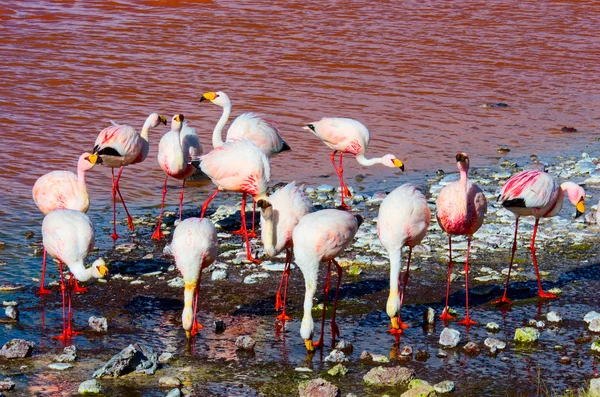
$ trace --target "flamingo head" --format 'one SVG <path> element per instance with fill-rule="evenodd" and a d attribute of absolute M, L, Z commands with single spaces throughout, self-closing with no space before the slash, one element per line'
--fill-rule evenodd
<path fill-rule="evenodd" d="M 300 331 L 301 336 L 304 340 L 307 351 L 312 352 L 316 349 L 315 348 L 312 340 L 314 331 L 314 322 L 311 316 L 305 316 L 302 321 Z"/>
<path fill-rule="evenodd" d="M 184 115 L 182 114 L 177 114 L 172 117 L 171 128 L 171 130 L 176 131 L 181 131 L 182 125 L 182 124 L 184 121 Z"/>
<path fill-rule="evenodd" d="M 392 168 L 400 168 L 403 172 L 404 170 L 404 165 L 402 161 L 398 159 L 392 154 L 387 154 L 381 158 L 381 163 L 386 166 Z"/>
<path fill-rule="evenodd" d="M 156 113 L 153 113 L 148 116 L 147 121 L 149 128 L 154 128 L 162 124 L 166 126 L 167 124 L 167 120 L 165 116 L 160 115 Z"/>
<path fill-rule="evenodd" d="M 109 272 L 105 262 L 102 258 L 97 258 L 92 265 L 92 275 L 93 277 L 98 279 L 103 278 L 109 274 Z"/>
<path fill-rule="evenodd" d="M 225 93 L 221 91 L 216 91 L 218 92 L 208 92 L 204 93 L 200 99 L 200 102 L 203 102 L 204 100 L 208 100 L 214 104 L 223 107 L 231 106 L 231 102 L 229 98 Z"/>
<path fill-rule="evenodd" d="M 564 182 L 561 186 L 562 190 L 566 193 L 569 200 L 576 208 L 576 213 L 575 218 L 580 217 L 584 213 L 585 207 L 584 202 L 585 196 L 585 192 L 583 188 L 577 184 L 572 182 Z"/>
<path fill-rule="evenodd" d="M 456 156 L 457 165 L 458 169 L 462 172 L 468 172 L 469 166 L 469 158 L 467 154 L 463 153 L 458 153 Z"/>
<path fill-rule="evenodd" d="M 81 155 L 78 162 L 78 169 L 85 171 L 91 170 L 96 164 L 102 164 L 102 159 L 99 155 L 86 152 Z"/>

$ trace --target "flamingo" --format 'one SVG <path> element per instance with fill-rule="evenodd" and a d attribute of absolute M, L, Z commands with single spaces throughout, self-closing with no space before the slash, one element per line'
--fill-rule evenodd
<path fill-rule="evenodd" d="M 102 130 L 96 139 L 93 153 L 98 155 L 103 159 L 102 164 L 112 169 L 112 184 L 113 216 L 114 230 L 111 236 L 114 241 L 119 238 L 116 232 L 116 194 L 118 193 L 124 208 L 127 215 L 129 230 L 134 231 L 133 221 L 128 211 L 123 198 L 119 189 L 119 182 L 124 165 L 125 166 L 142 162 L 147 157 L 149 150 L 148 134 L 150 129 L 157 127 L 161 123 L 166 124 L 166 118 L 156 113 L 151 113 L 147 118 L 139 135 L 133 127 L 125 125 L 118 125 L 113 122 L 113 125 Z M 115 180 L 114 168 L 120 168 Z"/>
<path fill-rule="evenodd" d="M 183 181 L 180 194 L 179 221 L 182 221 L 182 205 L 184 194 L 185 180 L 193 174 L 196 169 L 190 163 L 192 159 L 195 159 L 202 155 L 203 151 L 200 141 L 195 129 L 188 126 L 183 114 L 178 114 L 173 116 L 171 124 L 171 130 L 162 137 L 159 144 L 158 161 L 160 166 L 166 174 L 163 189 L 161 208 L 157 226 L 155 231 L 152 236 L 152 239 L 160 240 L 163 236 L 161 229 L 161 224 L 165 198 L 167 191 L 167 181 L 169 176 Z"/>
<path fill-rule="evenodd" d="M 79 281 L 84 282 L 92 278 L 102 278 L 107 274 L 108 270 L 102 258 L 97 259 L 90 268 L 85 268 L 84 261 L 93 248 L 95 243 L 93 226 L 88 216 L 84 213 L 76 210 L 66 209 L 57 209 L 47 214 L 44 219 L 42 225 L 43 245 L 48 254 L 59 261 L 61 282 L 63 317 L 63 333 L 55 338 L 64 341 L 68 340 L 77 333 L 72 330 L 71 292 L 69 292 L 68 300 L 69 312 L 65 315 L 65 292 L 66 288 L 63 275 L 63 262 L 67 265 L 71 274 L 68 287 L 72 287 L 73 277 Z"/>
<path fill-rule="evenodd" d="M 259 200 L 257 204 L 261 209 L 261 237 L 267 256 L 274 257 L 285 249 L 286 253 L 286 260 L 279 287 L 276 297 L 276 310 L 283 310 L 277 317 L 283 322 L 292 319 L 284 312 L 287 298 L 287 291 L 292 255 L 293 244 L 292 235 L 294 229 L 302 217 L 313 211 L 313 204 L 300 187 L 296 187 L 295 180 L 275 192 L 266 200 Z M 284 288 L 283 301 L 281 297 L 282 285 Z"/>
<path fill-rule="evenodd" d="M 360 165 L 368 166 L 379 164 L 392 168 L 397 167 L 404 171 L 404 163 L 391 154 L 388 154 L 382 157 L 367 159 L 364 155 L 370 140 L 370 135 L 368 130 L 363 124 L 356 120 L 347 118 L 326 117 L 317 122 L 313 122 L 305 126 L 304 129 L 311 131 L 329 147 L 335 151 L 329 157 L 340 180 L 341 196 L 341 209 L 349 209 L 349 206 L 345 204 L 344 197 L 351 197 L 351 194 L 343 180 L 343 172 L 342 161 L 343 153 L 353 154 Z M 339 167 L 336 166 L 335 160 L 335 156 L 338 151 L 340 152 L 339 159 Z"/>
<path fill-rule="evenodd" d="M 315 347 L 323 345 L 324 322 L 332 263 L 336 266 L 338 279 L 331 323 L 331 330 L 333 339 L 340 335 L 336 322 L 336 309 L 342 274 L 342 269 L 335 259 L 350 245 L 363 219 L 360 215 L 354 215 L 346 211 L 335 209 L 325 209 L 308 214 L 301 218 L 293 232 L 294 255 L 298 266 L 302 272 L 305 282 L 304 312 L 299 335 L 304 339 L 306 349 L 310 352 L 314 351 Z M 319 266 L 321 262 L 328 262 L 328 267 L 324 291 L 324 297 L 320 340 L 313 344 L 312 340 L 314 333 L 314 322 L 312 316 L 313 299 L 316 291 Z"/>
<path fill-rule="evenodd" d="M 182 323 L 188 339 L 196 335 L 201 326 L 196 320 L 197 306 L 202 270 L 212 264 L 217 257 L 218 245 L 216 230 L 212 222 L 204 218 L 188 218 L 180 223 L 175 229 L 171 245 L 171 249 L 178 269 L 181 273 L 185 283 L 184 300 L 184 309 L 182 315 Z"/>
<path fill-rule="evenodd" d="M 403 184 L 392 191 L 383 201 L 380 206 L 377 223 L 379 239 L 388 252 L 390 259 L 390 290 L 386 307 L 386 311 L 391 320 L 391 328 L 388 332 L 399 336 L 408 325 L 401 321 L 401 310 L 404 300 L 405 290 L 408 281 L 411 257 L 413 247 L 419 244 L 426 234 L 430 223 L 431 213 L 426 199 L 416 187 L 410 184 Z M 398 289 L 400 284 L 401 252 L 404 246 L 408 246 L 408 253 L 407 266 L 403 282 L 402 293 L 399 297 Z"/>
<path fill-rule="evenodd" d="M 279 153 L 290 150 L 290 148 L 285 141 L 281 138 L 279 130 L 274 124 L 255 113 L 244 113 L 236 118 L 231 124 L 226 135 L 226 141 L 242 139 L 247 139 L 251 141 L 269 158 L 273 157 Z M 213 147 L 216 148 L 223 145 L 222 134 L 223 129 L 230 116 L 232 104 L 230 98 L 222 91 L 216 92 L 207 92 L 202 95 L 200 102 L 207 100 L 223 109 L 222 114 L 214 129 L 212 139 Z M 252 230 L 248 235 L 252 237 L 257 237 L 254 226 L 255 212 L 255 203 L 253 203 L 253 209 Z M 239 234 L 243 233 L 243 229 L 241 228 L 233 234 Z M 245 211 L 244 207 L 241 211 Z"/>
<path fill-rule="evenodd" d="M 243 193 L 242 200 L 241 222 L 247 250 L 247 258 L 254 263 L 262 263 L 257 259 L 251 256 L 249 238 L 246 224 L 245 209 L 247 194 L 251 195 L 255 202 L 261 199 L 267 199 L 266 191 L 268 182 L 270 178 L 270 167 L 268 159 L 264 154 L 255 144 L 247 139 L 229 141 L 196 160 L 192 161 L 193 165 L 199 167 L 212 181 L 217 187 L 216 191 L 208 198 L 202 206 L 201 217 L 203 218 L 209 204 L 219 191 L 223 190 Z"/>
<path fill-rule="evenodd" d="M 48 173 L 37 179 L 32 190 L 33 200 L 41 211 L 45 215 L 56 209 L 70 209 L 83 212 L 87 212 L 90 203 L 85 180 L 86 173 L 90 170 L 98 163 L 102 163 L 102 159 L 94 154 L 84 153 L 79 157 L 77 169 L 77 174 L 70 171 L 53 171 Z M 40 287 L 38 291 L 39 295 L 49 294 L 51 291 L 45 288 L 44 285 L 46 262 L 46 250 L 44 247 Z M 80 288 L 76 283 L 74 292 L 83 292 L 86 288 Z"/>
<path fill-rule="evenodd" d="M 559 185 L 556 179 L 544 171 L 538 170 L 530 170 L 518 173 L 509 178 L 501 189 L 498 201 L 502 206 L 512 212 L 516 217 L 515 227 L 510 264 L 503 296 L 494 303 L 513 304 L 506 296 L 517 243 L 518 222 L 521 216 L 534 216 L 535 222 L 530 247 L 539 289 L 538 295 L 542 298 L 556 298 L 555 294 L 544 292 L 541 283 L 535 251 L 535 240 L 540 218 L 550 218 L 556 216 L 562 209 L 565 192 L 570 202 L 576 207 L 576 218 L 582 215 L 585 208 L 584 204 L 585 192 L 582 187 L 572 182 L 565 182 Z"/>
<path fill-rule="evenodd" d="M 445 309 L 440 318 L 446 321 L 454 317 L 448 313 L 448 301 L 450 282 L 450 277 L 452 269 L 452 252 L 451 243 L 453 235 L 466 235 L 468 244 L 465 266 L 466 288 L 466 318 L 458 324 L 470 325 L 478 324 L 469 317 L 468 285 L 469 273 L 469 257 L 472 235 L 482 226 L 487 209 L 487 201 L 481 189 L 475 184 L 468 180 L 469 158 L 464 152 L 456 155 L 457 166 L 460 172 L 460 179 L 444 187 L 440 192 L 436 202 L 437 211 L 436 216 L 440 227 L 448 234 L 449 248 L 449 261 Z"/>

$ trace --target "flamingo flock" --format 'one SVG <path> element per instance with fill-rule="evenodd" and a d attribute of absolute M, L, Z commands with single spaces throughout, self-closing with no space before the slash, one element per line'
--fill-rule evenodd
<path fill-rule="evenodd" d="M 251 250 L 250 239 L 256 237 L 253 211 L 252 229 L 248 230 L 245 207 L 249 197 L 260 212 L 261 240 L 266 256 L 274 257 L 285 251 L 285 263 L 275 299 L 276 319 L 283 324 L 293 319 L 286 310 L 288 287 L 300 288 L 289 280 L 293 261 L 304 277 L 304 303 L 299 332 L 309 353 L 323 346 L 328 295 L 331 289 L 331 272 L 335 271 L 337 278 L 330 325 L 332 341 L 341 335 L 336 315 L 343 270 L 336 258 L 344 255 L 351 246 L 364 218 L 353 211 L 345 200 L 353 196 L 343 177 L 343 154 L 351 155 L 363 166 L 381 165 L 404 171 L 404 163 L 392 154 L 371 158 L 364 157 L 372 136 L 366 126 L 350 118 L 327 117 L 304 126 L 333 151 L 330 158 L 340 182 L 340 204 L 338 208 L 315 210 L 312 202 L 294 180 L 269 195 L 272 156 L 291 150 L 273 123 L 254 113 L 243 113 L 232 122 L 223 141 L 222 132 L 229 119 L 232 106 L 230 98 L 222 91 L 203 93 L 199 102 L 208 101 L 222 108 L 222 113 L 212 133 L 212 149 L 205 154 L 198 134 L 182 113 L 172 116 L 170 130 L 163 135 L 158 146 L 158 164 L 165 174 L 160 211 L 156 228 L 151 238 L 157 241 L 166 238 L 161 227 L 168 177 L 183 181 L 179 201 L 179 220 L 169 244 L 176 265 L 184 280 L 184 308 L 182 314 L 182 326 L 188 339 L 193 338 L 202 327 L 197 319 L 202 271 L 218 258 L 219 239 L 213 222 L 206 217 L 209 205 L 220 191 L 241 193 L 241 228 L 233 234 L 243 234 L 247 260 L 256 263 L 262 262 Z M 117 241 L 116 203 L 118 195 L 123 205 L 130 230 L 134 230 L 133 223 L 118 185 L 124 167 L 143 162 L 149 153 L 149 131 L 167 123 L 164 116 L 152 112 L 146 119 L 139 134 L 133 127 L 114 123 L 100 132 L 91 153 L 83 153 L 78 160 L 77 174 L 67 171 L 54 171 L 40 177 L 33 187 L 33 199 L 45 217 L 42 224 L 44 254 L 39 295 L 48 295 L 51 291 L 43 287 L 47 253 L 58 261 L 63 309 L 63 332 L 57 338 L 66 342 L 78 334 L 72 327 L 72 294 L 87 291 L 76 283 L 106 276 L 109 269 L 100 257 L 87 269 L 84 263 L 94 246 L 95 234 L 93 223 L 86 214 L 91 202 L 85 184 L 86 174 L 97 164 L 112 168 L 113 229 L 112 239 Z M 409 326 L 402 319 L 413 249 L 422 242 L 430 227 L 431 211 L 427 198 L 412 184 L 402 184 L 387 195 L 380 205 L 377 221 L 377 233 L 390 261 L 389 294 L 385 309 L 390 319 L 389 332 L 397 337 Z M 539 220 L 556 216 L 562 207 L 565 196 L 576 208 L 578 217 L 584 210 L 585 191 L 578 185 L 568 181 L 560 185 L 554 177 L 543 171 L 525 171 L 512 176 L 501 188 L 498 203 L 516 215 L 514 238 L 504 294 L 495 304 L 513 304 L 507 297 L 510 274 L 514 259 L 519 217 L 534 216 L 535 222 L 530 247 L 541 299 L 557 298 L 542 289 L 535 249 L 535 241 Z M 458 322 L 468 327 L 477 324 L 469 315 L 469 258 L 472 240 L 484 222 L 488 204 L 483 191 L 468 176 L 470 160 L 466 153 L 458 153 L 455 157 L 460 179 L 447 185 L 440 191 L 435 204 L 435 217 L 439 226 L 448 236 L 449 256 L 444 309 L 440 317 L 446 323 L 454 319 L 448 305 L 452 271 L 452 236 L 467 236 L 467 251 L 464 265 L 466 306 L 464 319 Z M 207 176 L 217 188 L 202 204 L 200 218 L 183 218 L 182 208 L 186 181 L 197 169 Z M 319 337 L 315 342 L 315 326 L 312 313 L 319 277 L 324 274 L 322 311 Z M 407 246 L 406 271 L 401 275 L 403 248 Z M 67 282 L 63 272 L 64 263 L 71 275 Z"/>

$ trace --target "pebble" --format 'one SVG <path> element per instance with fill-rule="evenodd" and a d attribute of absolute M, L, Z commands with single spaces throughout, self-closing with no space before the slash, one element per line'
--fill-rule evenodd
<path fill-rule="evenodd" d="M 600 333 L 600 318 L 595 318 L 589 322 L 588 328 L 591 332 Z"/>
<path fill-rule="evenodd" d="M 88 380 L 81 383 L 79 386 L 78 390 L 79 394 L 98 394 L 102 393 L 102 389 L 100 384 L 97 380 L 93 379 L 92 380 Z"/>
<path fill-rule="evenodd" d="M 142 274 L 143 277 L 149 277 L 156 276 L 162 274 L 162 271 L 153 271 L 155 272 L 151 272 Z"/>
<path fill-rule="evenodd" d="M 506 348 L 506 343 L 498 339 L 494 338 L 486 338 L 484 342 L 484 345 L 489 348 L 491 353 L 494 354 L 498 351 L 496 350 L 502 350 Z"/>
<path fill-rule="evenodd" d="M 553 323 L 557 323 L 562 322 L 562 316 L 558 313 L 554 311 L 552 311 L 548 313 L 547 312 L 546 317 L 547 321 Z"/>
<path fill-rule="evenodd" d="M 239 336 L 236 340 L 235 345 L 237 350 L 240 350 L 251 351 L 255 348 L 256 341 L 249 336 L 245 335 L 243 336 Z"/>
<path fill-rule="evenodd" d="M 487 331 L 492 332 L 497 332 L 500 330 L 500 326 L 497 323 L 493 322 L 488 322 L 485 327 Z"/>
<path fill-rule="evenodd" d="M 96 332 L 107 332 L 108 327 L 107 324 L 107 319 L 103 317 L 99 317 L 91 316 L 88 320 L 89 327 Z"/>
<path fill-rule="evenodd" d="M 16 306 L 7 306 L 5 309 L 5 315 L 9 318 L 14 321 L 18 321 L 19 313 L 19 312 Z"/>
<path fill-rule="evenodd" d="M 144 281 L 139 279 L 137 280 L 131 281 L 130 284 L 135 285 L 143 284 L 146 282 Z"/>
<path fill-rule="evenodd" d="M 563 364 L 570 364 L 571 362 L 571 358 L 567 356 L 564 356 L 560 358 L 559 362 Z"/>
<path fill-rule="evenodd" d="M 417 350 L 415 354 L 415 359 L 418 361 L 424 362 L 428 360 L 430 358 L 430 354 L 427 351 L 423 350 Z"/>
<path fill-rule="evenodd" d="M 588 312 L 584 317 L 584 321 L 587 323 L 590 323 L 593 319 L 600 318 L 600 313 L 598 313 L 595 311 L 590 311 L 592 312 Z"/>
<path fill-rule="evenodd" d="M 460 338 L 460 331 L 450 328 L 444 328 L 440 335 L 439 343 L 446 348 L 452 348 L 458 345 Z"/>
<path fill-rule="evenodd" d="M 326 362 L 339 363 L 348 361 L 348 360 L 345 355 L 341 350 L 335 349 L 331 351 L 331 352 L 325 359 Z"/>
<path fill-rule="evenodd" d="M 159 386 L 162 387 L 177 388 L 181 386 L 182 384 L 181 380 L 179 378 L 172 376 L 163 376 L 159 378 Z"/>
<path fill-rule="evenodd" d="M 168 282 L 168 286 L 176 288 L 183 288 L 185 285 L 184 281 L 182 277 L 177 277 L 172 279 Z"/>
<path fill-rule="evenodd" d="M 73 367 L 73 365 L 68 363 L 52 363 L 48 365 L 48 368 L 62 371 Z"/>
<path fill-rule="evenodd" d="M 300 372 L 312 373 L 313 371 L 312 369 L 305 367 L 297 367 L 296 366 L 295 371 Z"/>
<path fill-rule="evenodd" d="M 466 344 L 465 345 L 463 348 L 467 354 L 476 355 L 480 353 L 480 348 L 478 344 L 474 342 L 471 341 Z"/>
<path fill-rule="evenodd" d="M 257 273 L 245 277 L 243 282 L 246 284 L 253 284 L 257 283 L 259 279 L 266 278 L 270 277 L 268 273 Z"/>
<path fill-rule="evenodd" d="M 211 279 L 213 281 L 223 280 L 228 278 L 228 274 L 227 274 L 226 270 L 221 269 L 217 269 L 212 272 Z"/>
<path fill-rule="evenodd" d="M 515 330 L 514 341 L 522 343 L 531 343 L 536 341 L 539 339 L 540 335 L 539 331 L 535 328 L 527 327 L 522 328 L 518 328 Z"/>
<path fill-rule="evenodd" d="M 433 387 L 437 393 L 443 394 L 452 392 L 453 391 L 455 386 L 454 382 L 449 380 L 446 380 L 441 382 L 434 385 Z"/>

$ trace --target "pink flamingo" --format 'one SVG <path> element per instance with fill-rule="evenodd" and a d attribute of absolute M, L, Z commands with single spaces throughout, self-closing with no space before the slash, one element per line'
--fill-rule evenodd
<path fill-rule="evenodd" d="M 187 122 L 184 121 L 184 115 L 179 114 L 172 117 L 171 130 L 162 137 L 159 144 L 158 159 L 159 164 L 166 174 L 164 183 L 161 207 L 157 227 L 151 238 L 159 241 L 163 236 L 161 229 L 162 217 L 165 198 L 167 191 L 167 181 L 169 176 L 183 181 L 180 194 L 179 221 L 182 221 L 182 206 L 184 194 L 185 180 L 195 172 L 196 168 L 188 163 L 202 155 L 203 151 L 202 147 L 195 129 L 188 126 Z"/>
<path fill-rule="evenodd" d="M 340 335 L 336 320 L 336 309 L 342 274 L 342 269 L 335 260 L 351 243 L 363 219 L 360 215 L 354 215 L 349 212 L 336 209 L 325 209 L 308 214 L 301 218 L 293 232 L 293 244 L 296 263 L 302 272 L 305 282 L 304 312 L 300 330 L 300 334 L 305 343 L 306 349 L 310 352 L 314 351 L 315 347 L 323 346 L 323 340 L 324 326 L 327 298 L 330 286 L 331 266 L 332 262 L 336 267 L 338 277 L 331 324 L 332 339 Z M 312 315 L 313 300 L 316 290 L 318 273 L 321 262 L 328 262 L 328 267 L 325 285 L 320 340 L 313 344 L 314 326 Z"/>
<path fill-rule="evenodd" d="M 188 218 L 180 223 L 175 229 L 171 245 L 171 249 L 178 269 L 181 273 L 185 283 L 184 300 L 184 309 L 182 315 L 182 323 L 188 339 L 196 335 L 201 326 L 196 320 L 196 315 L 202 270 L 210 265 L 215 261 L 218 251 L 218 242 L 216 229 L 210 220 L 203 218 Z"/>
<path fill-rule="evenodd" d="M 113 122 L 113 125 L 101 131 L 95 142 L 93 153 L 99 155 L 103 160 L 102 164 L 112 169 L 112 184 L 113 216 L 114 230 L 111 236 L 114 241 L 119 238 L 116 232 L 116 194 L 118 193 L 124 208 L 127 215 L 129 230 L 134 231 L 133 221 L 128 211 L 123 198 L 119 189 L 119 182 L 124 165 L 125 166 L 142 162 L 147 157 L 149 150 L 148 134 L 150 129 L 157 127 L 161 123 L 166 124 L 166 117 L 153 113 L 148 116 L 139 135 L 134 128 L 126 125 L 118 125 Z M 120 168 L 115 180 L 114 168 Z"/>
<path fill-rule="evenodd" d="M 250 140 L 237 140 L 227 142 L 203 156 L 199 160 L 199 166 L 203 173 L 207 175 L 217 187 L 216 191 L 208 198 L 202 206 L 201 217 L 203 217 L 209 204 L 219 191 L 223 190 L 243 193 L 241 210 L 242 228 L 245 239 L 248 260 L 258 264 L 262 262 L 251 256 L 248 232 L 246 225 L 245 207 L 248 194 L 252 196 L 254 201 L 267 198 L 266 191 L 268 182 L 270 178 L 270 167 L 268 158 Z M 196 166 L 198 161 L 191 161 Z"/>
<path fill-rule="evenodd" d="M 487 209 L 487 201 L 481 189 L 475 184 L 468 180 L 469 159 L 467 155 L 459 152 L 456 156 L 457 165 L 460 172 L 460 180 L 449 184 L 441 190 L 436 202 L 437 211 L 436 216 L 440 226 L 449 236 L 449 261 L 445 309 L 440 318 L 446 321 L 454 317 L 448 313 L 448 302 L 450 282 L 450 277 L 452 269 L 452 235 L 466 235 L 468 244 L 465 266 L 466 288 L 466 318 L 458 323 L 468 325 L 478 324 L 469 317 L 468 283 L 469 277 L 469 267 L 468 263 L 472 235 L 482 226 Z"/>
<path fill-rule="evenodd" d="M 585 208 L 584 204 L 585 192 L 581 186 L 571 182 L 565 182 L 559 185 L 555 178 L 543 171 L 537 170 L 522 171 L 508 179 L 501 189 L 498 201 L 502 206 L 512 212 L 516 217 L 515 227 L 510 264 L 504 291 L 502 298 L 493 303 L 512 303 L 506 296 L 517 243 L 518 222 L 521 216 L 535 216 L 535 222 L 530 247 L 539 289 L 538 295 L 542 298 L 556 298 L 555 294 L 544 292 L 541 283 L 535 251 L 535 240 L 540 218 L 548 218 L 556 216 L 562 208 L 565 192 L 569 200 L 576 208 L 576 218 L 582 215 Z"/>
<path fill-rule="evenodd" d="M 370 135 L 368 129 L 359 121 L 347 118 L 340 118 L 328 117 L 309 124 L 303 128 L 312 132 L 330 148 L 334 150 L 330 157 L 332 163 L 340 180 L 341 194 L 341 209 L 347 209 L 350 207 L 344 203 L 344 197 L 351 197 L 351 194 L 343 180 L 343 174 L 342 159 L 343 153 L 348 153 L 354 155 L 359 164 L 366 166 L 370 166 L 376 164 L 380 164 L 392 168 L 397 167 L 404 171 L 404 164 L 392 154 L 388 154 L 382 157 L 369 159 L 365 158 L 365 152 L 370 140 Z M 339 161 L 339 167 L 336 166 L 335 160 L 335 156 L 338 151 L 340 152 Z"/>
<path fill-rule="evenodd" d="M 291 319 L 285 312 L 287 293 L 293 246 L 292 233 L 301 218 L 307 214 L 313 211 L 313 205 L 301 188 L 296 186 L 294 180 L 271 195 L 268 200 L 259 200 L 257 204 L 261 210 L 261 238 L 267 255 L 273 257 L 286 249 L 286 260 L 279 287 L 276 297 L 276 311 L 282 309 L 281 313 L 276 317 L 282 321 L 286 321 Z M 284 289 L 283 300 L 281 296 L 282 285 Z"/>
<path fill-rule="evenodd" d="M 270 159 L 281 152 L 291 150 L 285 141 L 281 138 L 279 129 L 271 122 L 261 117 L 255 113 L 244 113 L 237 117 L 231 124 L 226 135 L 226 141 L 242 139 L 247 139 L 251 141 Z M 222 114 L 214 129 L 212 137 L 213 149 L 223 145 L 222 132 L 230 116 L 232 105 L 230 98 L 222 91 L 216 92 L 207 92 L 202 95 L 200 102 L 207 100 L 223 109 Z M 252 230 L 249 234 L 250 237 L 257 237 L 255 230 L 255 207 L 256 203 L 254 201 L 253 206 Z M 243 234 L 243 229 L 241 228 L 233 234 Z M 241 211 L 245 211 L 244 207 Z"/>
<path fill-rule="evenodd" d="M 386 307 L 386 311 L 391 320 L 391 328 L 388 332 L 399 336 L 408 325 L 401 321 L 401 310 L 404 300 L 405 290 L 408 281 L 411 257 L 413 247 L 419 244 L 426 234 L 430 223 L 431 213 L 426 199 L 415 186 L 408 184 L 403 184 L 391 192 L 383 201 L 380 206 L 377 223 L 379 239 L 388 252 L 390 259 L 390 290 Z M 401 261 L 401 251 L 404 246 L 409 246 L 406 273 L 405 271 L 401 295 L 399 296 Z"/>
<path fill-rule="evenodd" d="M 94 228 L 88 216 L 84 213 L 76 210 L 66 209 L 58 209 L 46 214 L 42 226 L 43 244 L 48 254 L 59 261 L 61 282 L 63 317 L 63 333 L 55 338 L 64 341 L 68 340 L 77 333 L 72 330 L 71 323 L 72 318 L 71 303 L 71 291 L 68 297 L 68 314 L 65 313 L 65 292 L 66 288 L 63 275 L 63 262 L 67 265 L 72 276 L 69 281 L 69 287 L 72 288 L 72 282 L 74 278 L 83 282 L 92 278 L 102 278 L 108 271 L 103 260 L 98 258 L 90 268 L 85 268 L 84 261 L 94 246 Z"/>
<path fill-rule="evenodd" d="M 45 215 L 56 209 L 70 209 L 83 212 L 87 212 L 90 203 L 85 180 L 86 173 L 90 170 L 98 163 L 102 163 L 102 159 L 96 155 L 88 153 L 84 153 L 79 157 L 77 169 L 77 174 L 70 171 L 53 171 L 48 173 L 37 179 L 33 187 L 32 192 L 33 199 L 40 210 Z M 44 247 L 40 287 L 38 291 L 39 296 L 52 292 L 44 287 L 46 263 L 46 250 Z M 74 292 L 83 292 L 87 289 L 80 287 L 76 282 Z"/>

